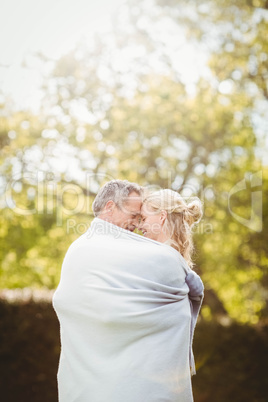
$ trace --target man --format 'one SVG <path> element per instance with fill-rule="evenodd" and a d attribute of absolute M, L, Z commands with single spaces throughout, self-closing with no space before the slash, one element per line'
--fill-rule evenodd
<path fill-rule="evenodd" d="M 138 226 L 142 201 L 141 196 L 142 188 L 135 183 L 131 183 L 126 180 L 123 181 L 119 180 L 112 180 L 103 186 L 98 193 L 93 203 L 93 211 L 95 216 L 110 223 L 133 232 Z"/>
<path fill-rule="evenodd" d="M 177 251 L 166 245 L 146 238 L 133 232 L 138 223 L 142 200 L 140 187 L 127 181 L 113 180 L 105 185 L 99 192 L 93 204 L 94 219 L 88 231 L 73 243 L 67 252 L 63 263 L 60 283 L 53 297 L 53 305 L 60 322 L 61 352 L 58 375 L 59 402 L 159 402 L 165 400 L 171 402 L 193 402 L 190 375 L 191 345 L 191 334 L 197 318 L 197 312 L 193 318 L 188 296 L 189 288 L 186 282 L 186 277 L 190 270 L 185 261 Z M 202 295 L 197 294 L 196 301 L 201 301 Z"/>

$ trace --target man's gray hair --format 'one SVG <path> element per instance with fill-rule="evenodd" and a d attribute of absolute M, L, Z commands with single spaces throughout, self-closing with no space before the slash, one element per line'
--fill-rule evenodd
<path fill-rule="evenodd" d="M 104 185 L 99 191 L 92 205 L 94 216 L 98 216 L 99 214 L 104 208 L 107 202 L 111 200 L 119 207 L 120 207 L 126 202 L 128 197 L 131 192 L 136 192 L 138 195 L 142 195 L 143 190 L 142 187 L 135 183 L 130 182 L 126 180 L 112 180 Z"/>

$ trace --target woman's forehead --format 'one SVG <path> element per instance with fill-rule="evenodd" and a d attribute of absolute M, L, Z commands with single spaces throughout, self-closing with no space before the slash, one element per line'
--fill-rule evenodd
<path fill-rule="evenodd" d="M 145 202 L 142 205 L 141 210 L 141 214 L 144 215 L 149 215 L 156 214 L 160 211 L 155 210 L 149 203 Z"/>

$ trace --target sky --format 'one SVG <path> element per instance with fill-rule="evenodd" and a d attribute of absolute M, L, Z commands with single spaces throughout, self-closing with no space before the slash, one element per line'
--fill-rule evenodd
<path fill-rule="evenodd" d="M 29 108 L 37 112 L 43 95 L 41 88 L 44 71 L 44 64 L 32 57 L 31 66 L 24 64 L 36 51 L 56 60 L 73 48 L 77 43 L 90 37 L 96 32 L 107 32 L 110 28 L 110 19 L 112 15 L 117 13 L 119 7 L 125 4 L 128 0 L 0 0 L 0 104 L 1 102 L 1 92 L 10 97 L 18 109 L 25 109 Z M 174 66 L 189 83 L 189 87 L 194 86 L 193 79 L 203 70 L 206 63 L 206 56 L 198 49 L 192 48 L 182 35 L 175 34 L 170 23 L 157 28 L 157 32 L 151 34 L 160 36 L 154 38 L 161 43 L 164 38 L 174 56 Z M 223 81 L 218 89 L 224 93 L 229 90 Z M 257 126 L 263 131 L 263 122 L 258 122 Z M 129 63 L 121 58 L 119 63 Z"/>
<path fill-rule="evenodd" d="M 109 17 L 117 11 L 118 7 L 124 4 L 126 0 L 4 0 L 0 0 L 0 91 L 10 95 L 19 105 L 32 106 L 38 98 L 38 89 L 41 83 L 41 77 L 42 73 L 38 66 L 32 71 L 21 66 L 23 62 L 32 53 L 39 52 L 55 60 L 75 46 L 80 40 L 92 35 L 101 28 L 105 29 L 109 24 Z"/>
<path fill-rule="evenodd" d="M 75 47 L 78 42 L 84 42 L 96 33 L 108 32 L 111 28 L 111 18 L 128 0 L 4 0 L 0 0 L 0 103 L 1 101 L 1 91 L 13 101 L 17 109 L 30 109 L 37 112 L 43 95 L 41 88 L 43 79 L 45 64 L 32 55 L 36 53 L 41 53 L 55 60 Z M 155 27 L 151 26 L 144 15 L 139 24 L 147 24 L 151 35 L 161 44 L 165 43 L 173 57 L 174 67 L 186 81 L 190 92 L 194 90 L 194 82 L 204 69 L 206 57 L 200 49 L 194 49 L 187 41 L 184 35 L 178 31 L 178 26 L 164 20 L 162 24 Z M 129 64 L 134 49 L 128 49 L 130 55 L 120 56 L 120 64 Z M 146 0 L 146 7 L 151 10 L 150 0 Z M 153 61 L 156 70 L 159 63 L 157 59 Z"/>

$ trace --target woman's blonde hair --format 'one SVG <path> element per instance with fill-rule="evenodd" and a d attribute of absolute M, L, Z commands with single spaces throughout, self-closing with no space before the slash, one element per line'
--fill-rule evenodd
<path fill-rule="evenodd" d="M 192 229 L 193 225 L 199 222 L 202 216 L 202 204 L 198 197 L 193 197 L 189 203 L 185 202 L 181 195 L 173 190 L 165 189 L 147 195 L 143 202 L 145 204 L 149 206 L 155 212 L 167 211 L 167 217 L 165 221 L 163 229 L 168 236 L 170 236 L 169 245 L 176 249 L 184 258 L 190 267 L 193 267 L 192 254 L 194 249 L 192 235 Z"/>

